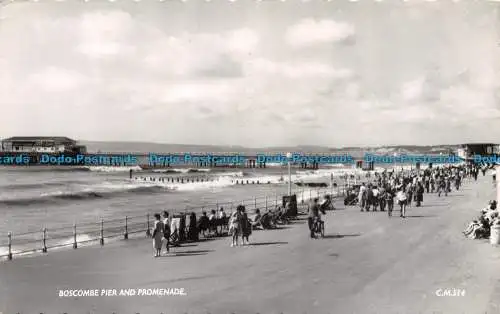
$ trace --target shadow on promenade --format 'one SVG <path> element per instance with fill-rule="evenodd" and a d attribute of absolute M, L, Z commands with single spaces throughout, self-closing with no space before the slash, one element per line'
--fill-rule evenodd
<path fill-rule="evenodd" d="M 288 244 L 288 242 L 261 242 L 257 243 L 250 243 L 249 246 L 260 246 L 275 245 L 279 245 Z"/>
<path fill-rule="evenodd" d="M 163 280 L 151 281 L 143 283 L 143 285 L 157 285 L 169 283 L 181 282 L 195 280 L 204 280 L 212 278 L 216 278 L 220 276 L 217 274 L 209 274 L 211 275 L 196 276 L 177 278 L 173 279 Z"/>
<path fill-rule="evenodd" d="M 348 237 L 357 237 L 362 235 L 359 233 L 355 233 L 357 234 L 342 234 L 330 235 L 326 235 L 322 238 L 327 239 L 336 239 Z"/>
<path fill-rule="evenodd" d="M 180 251 L 176 251 L 174 248 L 171 252 L 166 255 L 162 255 L 161 257 L 174 257 L 191 256 L 206 255 L 211 252 L 214 252 L 214 250 L 196 250 Z"/>

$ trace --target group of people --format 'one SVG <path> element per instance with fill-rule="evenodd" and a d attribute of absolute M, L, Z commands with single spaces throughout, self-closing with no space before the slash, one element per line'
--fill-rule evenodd
<path fill-rule="evenodd" d="M 475 165 L 445 166 L 420 170 L 402 171 L 398 172 L 386 170 L 380 173 L 375 172 L 375 178 L 372 183 L 362 183 L 357 194 L 357 198 L 361 211 L 388 211 L 388 215 L 392 216 L 395 200 L 400 209 L 400 217 L 406 218 L 406 208 L 416 202 L 417 207 L 422 206 L 425 193 L 437 193 L 440 198 L 443 193 L 446 197 L 452 190 L 452 184 L 458 191 L 464 179 L 469 178 L 476 180 L 480 169 L 485 175 L 485 169 Z M 167 210 L 163 214 L 163 220 L 160 214 L 156 214 L 153 232 L 153 242 L 156 257 L 161 255 L 161 250 L 164 243 L 168 254 L 170 246 L 185 239 L 197 241 L 200 233 L 213 231 L 217 235 L 222 235 L 225 227 L 232 238 L 231 247 L 239 246 L 241 237 L 241 245 L 249 245 L 249 238 L 254 229 L 271 229 L 282 223 L 288 223 L 288 213 L 290 209 L 291 203 L 287 203 L 284 207 L 278 207 L 261 215 L 260 210 L 256 209 L 254 219 L 250 219 L 243 205 L 239 205 L 236 210 L 228 217 L 221 207 L 218 213 L 213 209 L 208 217 L 205 210 L 198 221 L 194 212 L 190 214 L 188 226 L 182 221 L 170 219 Z M 490 210 L 485 212 L 476 220 L 471 223 L 464 233 L 468 236 L 479 237 L 489 233 L 489 227 L 493 222 L 490 214 L 494 212 L 498 216 L 496 209 L 496 202 L 490 204 Z M 314 238 L 314 227 L 316 222 L 321 222 L 320 213 L 324 213 L 323 204 L 319 204 L 319 199 L 315 197 L 310 205 L 308 221 L 310 236 Z M 187 228 L 187 236 L 184 232 Z"/>
<path fill-rule="evenodd" d="M 197 241 L 198 239 L 199 230 L 197 224 L 196 214 L 193 211 L 189 216 L 189 223 L 186 229 L 185 220 L 179 218 L 171 219 L 168 211 L 164 211 L 162 216 L 158 213 L 154 215 L 155 219 L 152 235 L 155 252 L 154 256 L 157 257 L 161 256 L 161 251 L 164 244 L 166 248 L 166 252 L 169 252 L 171 246 L 178 246 L 180 241 L 187 239 L 193 241 Z M 187 234 L 184 232 L 187 228 Z"/>
<path fill-rule="evenodd" d="M 276 206 L 276 209 L 270 209 L 262 215 L 259 209 L 256 209 L 254 218 L 250 219 L 246 211 L 245 206 L 239 205 L 234 213 L 227 216 L 223 208 L 219 208 L 218 215 L 215 210 L 211 210 L 209 216 L 204 210 L 198 220 L 194 211 L 189 216 L 189 221 L 187 225 L 183 215 L 176 218 L 171 218 L 168 211 L 164 211 L 163 215 L 155 214 L 155 220 L 152 233 L 153 245 L 155 251 L 154 256 L 157 257 L 161 256 L 161 251 L 164 245 L 166 248 L 166 253 L 169 253 L 171 246 L 176 246 L 181 241 L 187 240 L 192 241 L 198 241 L 200 233 L 207 237 L 206 232 L 219 236 L 224 234 L 224 229 L 227 228 L 228 234 L 232 236 L 232 247 L 240 245 L 240 237 L 242 245 L 248 245 L 250 236 L 253 230 L 262 229 L 271 229 L 276 228 L 278 224 L 284 224 L 289 222 L 288 211 L 291 203 L 287 203 L 284 207 Z"/>
<path fill-rule="evenodd" d="M 488 206 L 486 208 L 482 209 L 480 215 L 476 219 L 471 222 L 463 232 L 466 237 L 473 239 L 477 239 L 488 238 L 490 234 L 491 227 L 496 224 L 500 224 L 499 212 L 497 208 L 497 202 L 493 200 L 489 202 Z"/>
<path fill-rule="evenodd" d="M 443 193 L 446 197 L 451 191 L 452 183 L 458 191 L 464 178 L 469 177 L 476 179 L 479 169 L 477 166 L 446 166 L 421 170 L 402 171 L 397 173 L 394 170 L 389 172 L 386 170 L 381 173 L 375 173 L 375 183 L 361 184 L 357 197 L 361 211 L 378 211 L 379 207 L 381 212 L 387 208 L 389 216 L 392 216 L 395 200 L 400 209 L 400 217 L 406 218 L 406 208 L 411 207 L 413 200 L 418 208 L 423 204 L 425 193 L 437 193 L 439 198 Z"/>

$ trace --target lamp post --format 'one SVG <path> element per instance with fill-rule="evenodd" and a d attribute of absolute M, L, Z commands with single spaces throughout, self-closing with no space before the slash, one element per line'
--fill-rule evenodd
<path fill-rule="evenodd" d="M 496 181 L 497 197 L 497 204 L 500 204 L 500 165 L 496 165 L 494 170 L 496 173 Z"/>
<path fill-rule="evenodd" d="M 292 153 L 288 152 L 286 155 L 288 163 L 288 178 L 289 176 L 288 185 L 288 195 L 290 196 L 292 195 L 291 176 L 291 161 L 290 161 L 292 157 Z"/>

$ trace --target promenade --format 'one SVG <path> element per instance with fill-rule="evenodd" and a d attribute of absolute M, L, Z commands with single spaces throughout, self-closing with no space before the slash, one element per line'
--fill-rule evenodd
<path fill-rule="evenodd" d="M 5 313 L 181 313 L 377 313 L 448 313 L 453 314 L 500 313 L 500 248 L 491 246 L 486 240 L 468 240 L 461 233 L 465 226 L 495 195 L 490 176 L 480 176 L 477 183 L 469 182 L 459 191 L 454 191 L 447 197 L 438 198 L 436 194 L 424 194 L 424 207 L 408 209 L 407 218 L 402 220 L 397 214 L 389 220 L 386 213 L 361 213 L 358 207 L 345 207 L 338 202 L 338 211 L 329 212 L 326 221 L 326 238 L 316 240 L 309 239 L 306 220 L 301 220 L 280 230 L 254 232 L 250 240 L 254 244 L 247 247 L 230 248 L 230 238 L 207 241 L 172 249 L 169 256 L 153 259 L 151 239 L 121 241 L 101 247 L 97 246 L 51 253 L 45 256 L 19 258 L 9 262 L 0 263 L 0 312 Z M 123 289 L 127 288 L 185 288 L 186 296 L 133 296 L 58 298 L 59 289 Z M 436 295 L 437 289 L 465 289 L 465 296 L 447 297 Z"/>

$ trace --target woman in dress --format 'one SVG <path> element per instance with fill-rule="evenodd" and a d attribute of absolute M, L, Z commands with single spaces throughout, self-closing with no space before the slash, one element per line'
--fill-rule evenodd
<path fill-rule="evenodd" d="M 159 257 L 161 254 L 162 245 L 162 241 L 164 236 L 164 225 L 162 221 L 161 222 L 161 218 L 160 214 L 155 214 L 154 230 L 152 235 L 153 241 L 153 245 L 155 252 L 154 258 L 155 257 Z"/>
<path fill-rule="evenodd" d="M 189 222 L 188 233 L 188 239 L 191 241 L 198 241 L 199 239 L 198 235 L 199 233 L 197 227 L 197 220 L 196 215 L 193 211 L 190 216 Z"/>
<path fill-rule="evenodd" d="M 238 239 L 241 233 L 241 218 L 242 208 L 245 208 L 241 205 L 239 205 L 236 211 L 231 215 L 230 222 L 230 232 L 232 235 L 232 242 L 231 247 L 238 246 Z"/>
<path fill-rule="evenodd" d="M 242 241 L 243 245 L 248 245 L 249 243 L 249 236 L 251 235 L 252 231 L 252 226 L 251 222 L 248 217 L 247 213 L 244 212 L 242 215 Z"/>
<path fill-rule="evenodd" d="M 423 184 L 420 182 L 417 183 L 416 193 L 416 197 L 417 207 L 420 207 L 422 202 L 423 202 L 423 197 L 425 189 L 424 188 Z"/>

